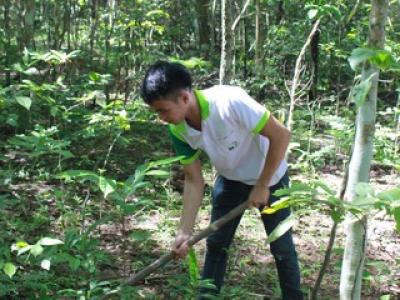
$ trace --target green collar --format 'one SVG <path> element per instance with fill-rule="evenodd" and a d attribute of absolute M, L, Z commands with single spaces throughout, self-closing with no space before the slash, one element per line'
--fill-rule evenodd
<path fill-rule="evenodd" d="M 202 91 L 198 90 L 194 90 L 194 93 L 197 100 L 199 104 L 200 108 L 201 119 L 202 121 L 207 119 L 209 116 L 209 103 L 205 97 Z"/>
<path fill-rule="evenodd" d="M 200 112 L 201 120 L 202 121 L 206 120 L 209 116 L 210 113 L 209 104 L 202 91 L 198 90 L 194 90 L 194 94 L 196 99 L 199 104 L 200 108 Z M 183 141 L 184 141 L 183 136 L 187 131 L 185 124 L 185 121 L 182 121 L 182 122 L 176 125 L 169 125 L 171 132 L 179 139 Z"/>

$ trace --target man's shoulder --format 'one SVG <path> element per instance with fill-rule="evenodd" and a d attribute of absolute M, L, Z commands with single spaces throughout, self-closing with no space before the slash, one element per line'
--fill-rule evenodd
<path fill-rule="evenodd" d="M 243 98 L 247 94 L 242 88 L 238 86 L 228 85 L 216 85 L 203 90 L 202 91 L 208 102 L 214 105 L 219 106 L 223 106 L 230 105 L 230 103 L 237 101 Z"/>
<path fill-rule="evenodd" d="M 243 92 L 244 91 L 240 86 L 228 85 L 216 85 L 212 86 L 201 91 L 211 96 L 217 94 L 217 95 L 226 97 L 233 96 L 237 93 L 239 92 Z"/>

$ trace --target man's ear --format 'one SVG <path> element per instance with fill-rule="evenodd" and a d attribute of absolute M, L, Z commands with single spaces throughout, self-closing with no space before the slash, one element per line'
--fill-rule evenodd
<path fill-rule="evenodd" d="M 190 98 L 190 92 L 187 90 L 181 90 L 181 97 L 185 104 L 187 104 L 189 102 Z"/>

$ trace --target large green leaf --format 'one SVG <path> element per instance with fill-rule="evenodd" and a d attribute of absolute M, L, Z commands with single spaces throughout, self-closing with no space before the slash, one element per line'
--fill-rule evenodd
<path fill-rule="evenodd" d="M 357 107 L 361 107 L 364 103 L 370 90 L 372 83 L 371 81 L 373 76 L 376 74 L 374 72 L 370 77 L 360 82 L 358 85 L 354 86 L 351 92 L 351 98 L 356 105 Z"/>
<path fill-rule="evenodd" d="M 267 243 L 272 243 L 288 231 L 293 226 L 295 222 L 295 218 L 296 218 L 294 214 L 292 214 L 282 221 L 279 224 L 269 235 L 267 241 Z"/>
<path fill-rule="evenodd" d="M 377 196 L 379 199 L 391 201 L 400 201 L 400 187 L 396 187 L 396 188 L 386 191 L 378 193 Z"/>
<path fill-rule="evenodd" d="M 370 58 L 371 63 L 372 63 L 380 69 L 382 70 L 386 70 L 396 65 L 396 62 L 394 58 L 391 53 L 386 50 L 376 50 L 376 52 L 374 56 Z"/>
<path fill-rule="evenodd" d="M 16 269 L 15 265 L 9 262 L 4 265 L 3 270 L 7 276 L 8 275 L 11 279 L 15 274 L 17 269 Z"/>
<path fill-rule="evenodd" d="M 107 198 L 107 197 L 110 193 L 114 192 L 114 185 L 111 180 L 109 180 L 102 176 L 99 176 L 98 184 L 100 189 L 103 193 L 105 198 Z"/>
<path fill-rule="evenodd" d="M 85 179 L 90 180 L 96 182 L 98 181 L 98 175 L 91 171 L 83 170 L 67 170 L 69 171 L 65 171 L 57 175 L 56 178 L 67 180 L 71 180 L 75 178 Z"/>
<path fill-rule="evenodd" d="M 40 239 L 39 244 L 45 246 L 49 246 L 63 244 L 63 241 L 60 240 L 47 237 L 43 237 L 45 238 Z"/>
<path fill-rule="evenodd" d="M 35 257 L 43 253 L 44 249 L 38 242 L 37 244 L 33 245 L 31 249 L 30 250 L 31 254 L 35 256 Z"/>
<path fill-rule="evenodd" d="M 400 207 L 396 207 L 393 211 L 394 218 L 396 222 L 396 228 L 399 233 L 400 231 Z"/>
<path fill-rule="evenodd" d="M 189 252 L 188 261 L 189 269 L 190 281 L 192 285 L 197 285 L 200 276 L 199 275 L 199 269 L 196 255 L 194 250 L 193 247 L 190 247 Z"/>
<path fill-rule="evenodd" d="M 310 20 L 315 18 L 319 12 L 319 10 L 317 9 L 310 9 L 307 13 L 307 15 Z"/>
<path fill-rule="evenodd" d="M 375 50 L 366 48 L 357 48 L 352 51 L 351 55 L 348 59 L 349 63 L 351 67 L 354 71 L 357 69 L 358 65 L 364 62 L 370 58 L 371 57 L 375 55 Z"/>
<path fill-rule="evenodd" d="M 380 49 L 362 48 L 358 48 L 353 50 L 351 55 L 348 60 L 352 69 L 356 70 L 359 65 L 367 60 L 380 69 L 385 70 L 396 65 L 396 61 L 390 52 L 386 50 Z"/>
<path fill-rule="evenodd" d="M 29 97 L 23 96 L 17 96 L 16 99 L 17 103 L 24 107 L 25 108 L 29 111 L 31 106 L 32 101 Z"/>
<path fill-rule="evenodd" d="M 272 214 L 278 211 L 279 210 L 286 208 L 290 205 L 289 204 L 290 199 L 288 198 L 284 198 L 272 203 L 270 207 L 267 207 L 260 213 L 265 214 Z"/>
<path fill-rule="evenodd" d="M 180 160 L 184 158 L 184 156 L 175 156 L 177 157 L 172 157 L 155 161 L 149 163 L 149 167 L 153 167 L 163 165 L 167 165 Z"/>

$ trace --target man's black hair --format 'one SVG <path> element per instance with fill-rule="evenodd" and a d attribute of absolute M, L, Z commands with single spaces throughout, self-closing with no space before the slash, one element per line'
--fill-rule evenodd
<path fill-rule="evenodd" d="M 154 101 L 171 95 L 181 89 L 186 89 L 191 90 L 192 86 L 192 80 L 189 71 L 182 65 L 178 63 L 173 63 L 165 61 L 158 61 L 149 68 L 144 78 L 141 89 L 141 94 L 144 100 L 147 104 L 151 104 Z"/>

